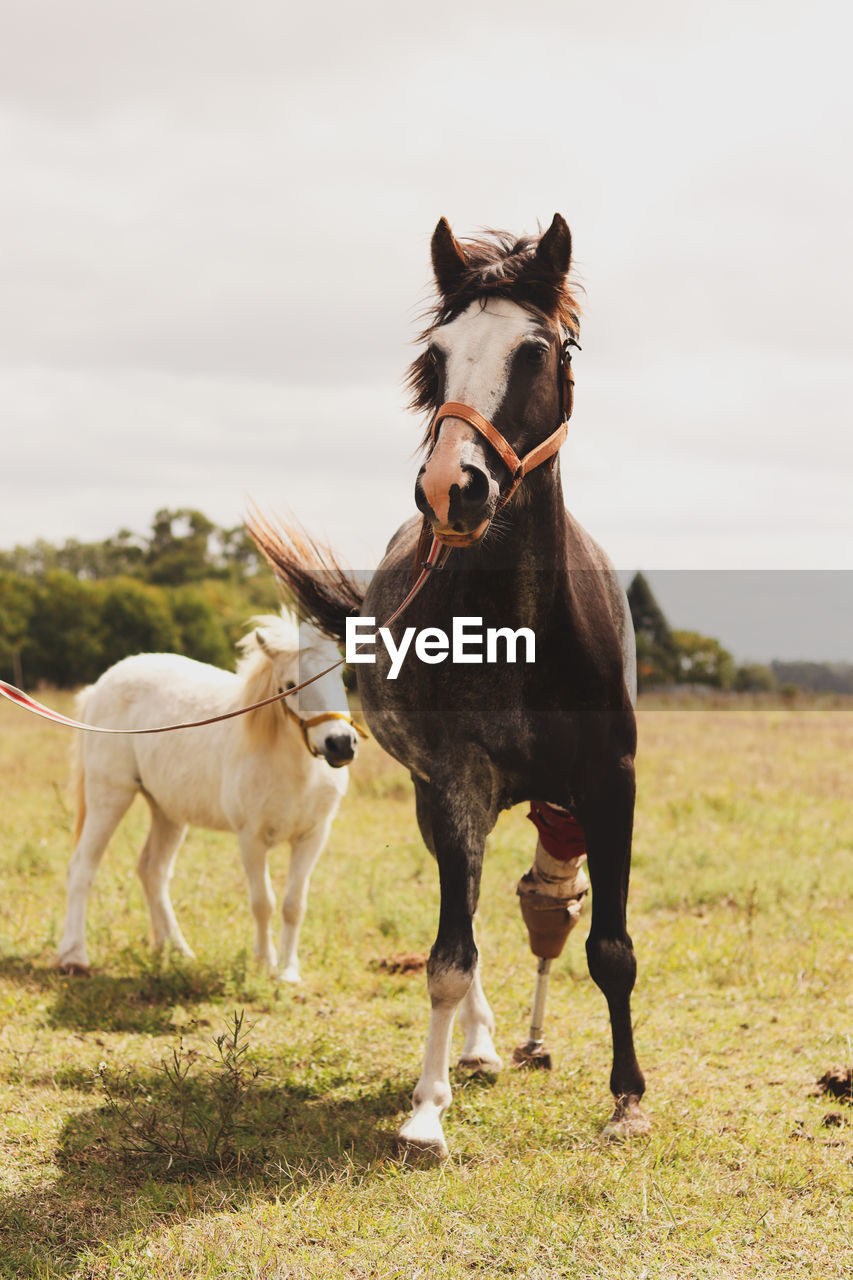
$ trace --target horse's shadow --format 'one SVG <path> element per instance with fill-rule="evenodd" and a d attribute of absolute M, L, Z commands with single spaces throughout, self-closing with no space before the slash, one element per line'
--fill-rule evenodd
<path fill-rule="evenodd" d="M 163 1229 L 202 1214 L 205 1208 L 238 1212 L 252 1201 L 292 1196 L 343 1173 L 349 1180 L 370 1178 L 393 1153 L 393 1117 L 409 1103 L 410 1082 L 388 1078 L 358 1085 L 358 1097 L 345 1099 L 302 1083 L 255 1080 L 247 1090 L 245 1104 L 227 1139 L 212 1156 L 208 1149 L 210 1132 L 198 1117 L 221 1115 L 220 1079 L 203 1075 L 181 1101 L 164 1076 L 142 1071 L 124 1074 L 112 1087 L 112 1099 L 71 1115 L 60 1133 L 55 1159 L 60 1175 L 53 1181 L 0 1198 L 0 1257 L 4 1246 L 21 1274 L 73 1275 L 89 1252 L 120 1247 L 137 1233 L 151 1241 Z M 136 1221 L 127 1211 L 127 1204 L 137 1204 Z"/>
<path fill-rule="evenodd" d="M 119 976 L 95 971 L 89 976 L 70 975 L 23 958 L 0 958 L 0 979 L 53 995 L 54 1000 L 46 1016 L 48 1026 L 79 1031 L 109 1031 L 133 1033 L 165 1034 L 175 1030 L 171 1012 L 176 1003 L 188 1008 L 195 1004 L 217 1003 L 229 998 L 252 1000 L 252 992 L 242 992 L 247 967 L 239 956 L 235 973 L 228 973 L 192 962 L 159 963 L 156 958 L 139 966 L 134 974 Z"/>

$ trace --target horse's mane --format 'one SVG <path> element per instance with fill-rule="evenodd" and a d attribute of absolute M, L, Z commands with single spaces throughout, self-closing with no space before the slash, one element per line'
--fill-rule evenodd
<path fill-rule="evenodd" d="M 483 237 L 459 243 L 465 254 L 466 266 L 451 293 L 440 295 L 426 313 L 428 323 L 416 341 L 428 342 L 434 331 L 460 314 L 476 300 L 483 305 L 491 298 L 503 298 L 514 302 L 543 319 L 559 325 L 574 339 L 579 335 L 580 308 L 568 277 L 557 275 L 535 260 L 539 237 L 516 237 L 509 233 L 495 230 L 486 230 Z M 406 384 L 412 394 L 409 407 L 417 412 L 435 408 L 438 389 L 437 376 L 429 353 L 424 351 L 413 361 L 407 373 Z"/>
<path fill-rule="evenodd" d="M 242 655 L 237 664 L 237 675 L 242 680 L 241 705 L 247 707 L 279 692 L 274 677 L 274 658 L 281 654 L 298 654 L 300 647 L 299 626 L 296 618 L 283 609 L 280 615 L 258 615 L 249 620 L 251 630 L 236 643 Z M 272 745 L 285 722 L 281 708 L 276 702 L 246 714 L 242 719 L 247 747 L 258 749 Z M 258 639 L 257 630 L 263 631 L 263 647 Z"/>

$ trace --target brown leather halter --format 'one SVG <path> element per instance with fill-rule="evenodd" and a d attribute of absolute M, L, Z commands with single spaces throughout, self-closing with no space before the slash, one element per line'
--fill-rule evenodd
<path fill-rule="evenodd" d="M 511 479 L 508 489 L 501 494 L 495 513 L 499 512 L 512 498 L 524 477 L 532 470 L 548 460 L 552 469 L 555 456 L 567 437 L 569 419 L 572 413 L 574 379 L 571 364 L 571 346 L 576 344 L 572 338 L 565 338 L 560 349 L 561 422 L 555 431 L 521 458 L 497 428 L 475 409 L 461 402 L 447 401 L 437 410 L 431 429 L 432 445 L 436 441 L 439 423 L 446 417 L 455 417 L 468 423 L 492 446 L 509 472 Z"/>

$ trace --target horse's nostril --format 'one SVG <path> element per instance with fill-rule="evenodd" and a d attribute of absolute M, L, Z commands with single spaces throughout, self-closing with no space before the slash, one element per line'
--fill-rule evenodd
<path fill-rule="evenodd" d="M 430 504 L 426 496 L 422 481 L 423 467 L 421 473 L 418 477 L 415 487 L 415 504 L 419 511 L 425 516 L 430 517 L 434 515 Z"/>
<path fill-rule="evenodd" d="M 489 478 L 484 470 L 469 464 L 465 464 L 461 467 L 467 478 L 467 482 L 460 492 L 461 501 L 463 506 L 470 509 L 481 509 L 489 499 Z"/>

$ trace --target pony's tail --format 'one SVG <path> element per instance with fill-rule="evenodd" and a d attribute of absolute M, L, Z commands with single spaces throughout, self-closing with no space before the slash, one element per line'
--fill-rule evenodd
<path fill-rule="evenodd" d="M 86 816 L 85 783 L 85 775 L 83 759 L 83 731 L 78 731 L 74 736 L 71 751 L 71 785 L 75 807 L 75 820 L 73 838 L 73 847 L 76 848 L 80 839 Z M 82 720 L 90 691 L 87 687 L 78 696 L 75 703 L 77 718 Z"/>
<path fill-rule="evenodd" d="M 360 612 L 364 597 L 364 588 L 359 585 L 350 572 L 339 563 L 330 549 L 314 541 L 298 526 L 267 517 L 253 507 L 245 521 L 248 532 L 270 565 L 287 595 L 292 599 L 298 614 L 314 623 L 325 634 L 337 640 L 345 639 L 346 619 Z"/>

